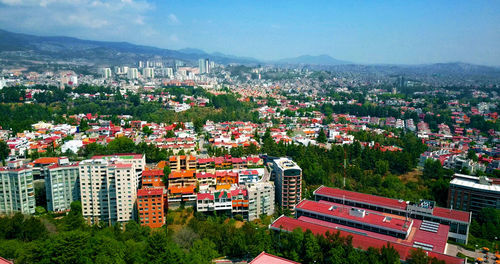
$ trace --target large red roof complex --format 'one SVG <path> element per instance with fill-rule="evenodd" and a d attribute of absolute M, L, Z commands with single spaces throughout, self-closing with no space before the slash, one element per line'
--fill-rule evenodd
<path fill-rule="evenodd" d="M 333 234 L 339 232 L 342 237 L 352 236 L 352 243 L 353 247 L 362 249 L 363 250 L 367 250 L 371 247 L 376 248 L 381 248 L 389 243 L 399 253 L 401 260 L 406 260 L 409 258 L 411 251 L 417 249 L 412 245 L 402 243 L 398 238 L 395 242 L 393 238 L 389 239 L 384 239 L 380 237 L 373 236 L 369 233 L 363 230 L 358 230 L 350 228 L 339 228 L 339 226 L 335 226 L 321 220 L 308 221 L 307 218 L 303 219 L 303 218 L 296 219 L 284 216 L 282 216 L 271 224 L 270 228 L 274 230 L 292 231 L 296 229 L 300 229 L 303 231 L 309 230 L 313 233 L 323 235 L 328 232 Z M 423 249 L 430 257 L 434 257 L 447 263 L 458 264 L 464 264 L 464 259 L 453 256 L 446 255 L 442 253 Z"/>
<path fill-rule="evenodd" d="M 315 195 L 330 197 L 334 197 L 366 204 L 375 205 L 387 208 L 392 209 L 403 211 L 407 211 L 408 204 L 406 201 L 389 198 L 373 195 L 355 192 L 334 188 L 323 186 L 314 191 Z M 433 216 L 455 220 L 468 223 L 470 220 L 470 213 L 468 212 L 449 209 L 438 207 L 434 207 L 432 214 Z"/>

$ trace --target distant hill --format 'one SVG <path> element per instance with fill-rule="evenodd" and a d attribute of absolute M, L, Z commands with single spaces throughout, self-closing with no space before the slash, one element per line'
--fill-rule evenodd
<path fill-rule="evenodd" d="M 282 59 L 274 62 L 274 63 L 279 64 L 294 64 L 315 65 L 334 65 L 353 64 L 350 62 L 344 61 L 336 59 L 328 55 L 320 55 L 316 56 L 306 55 L 302 55 L 304 56 L 300 56 L 291 58 Z"/>
<path fill-rule="evenodd" d="M 208 58 L 219 63 L 238 63 L 245 64 L 258 63 L 257 59 L 249 58 L 243 58 L 235 56 L 227 56 L 220 53 L 208 54 L 202 50 L 192 49 L 173 50 L 141 45 L 137 45 L 126 42 L 115 42 L 84 40 L 76 38 L 60 36 L 38 36 L 11 32 L 0 29 L 0 56 L 14 59 L 17 57 L 25 59 L 41 60 L 45 61 L 52 60 L 82 60 L 97 64 L 106 63 L 112 64 L 123 63 L 135 63 L 139 60 L 153 56 L 160 56 L 168 58 L 192 61 L 202 58 Z"/>

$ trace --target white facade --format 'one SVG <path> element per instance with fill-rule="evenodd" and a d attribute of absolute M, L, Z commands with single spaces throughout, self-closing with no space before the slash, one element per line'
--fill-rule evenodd
<path fill-rule="evenodd" d="M 124 223 L 135 218 L 135 206 L 137 191 L 143 170 L 145 166 L 145 155 L 128 154 L 130 155 L 108 156 L 97 156 L 92 159 L 83 161 L 79 164 L 80 180 L 80 187 L 83 215 L 89 223 L 106 222 L 112 224 L 116 222 L 120 222 Z"/>
<path fill-rule="evenodd" d="M 9 167 L 0 168 L 0 214 L 12 214 L 18 212 L 25 214 L 35 214 L 35 195 L 33 181 L 32 169 L 30 168 L 20 167 L 18 162 L 10 162 Z"/>
<path fill-rule="evenodd" d="M 78 164 L 77 163 L 72 165 L 62 166 L 55 165 L 48 168 L 45 174 L 45 182 L 47 202 L 47 209 L 50 211 L 64 211 L 70 209 L 71 202 L 75 201 L 80 199 L 79 169 Z"/>
<path fill-rule="evenodd" d="M 274 207 L 275 195 L 274 184 L 271 182 L 257 182 L 259 183 L 250 184 L 247 189 L 248 191 L 249 205 L 248 209 L 249 211 L 248 216 L 248 220 L 252 221 L 259 218 L 261 214 L 270 215 L 274 214 Z"/>
<path fill-rule="evenodd" d="M 137 79 L 138 77 L 138 69 L 136 68 L 129 68 L 127 71 L 127 78 L 132 80 L 133 79 Z"/>

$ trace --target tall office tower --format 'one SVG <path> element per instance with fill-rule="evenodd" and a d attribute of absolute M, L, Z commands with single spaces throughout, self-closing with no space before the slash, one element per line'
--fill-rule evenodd
<path fill-rule="evenodd" d="M 55 164 L 45 169 L 46 171 L 45 181 L 47 204 L 47 209 L 50 211 L 64 211 L 70 209 L 71 202 L 75 201 L 80 199 L 79 170 L 78 163 L 74 163 L 72 164 L 67 164 L 63 165 Z"/>
<path fill-rule="evenodd" d="M 118 222 L 125 223 L 130 220 L 135 219 L 136 214 L 135 205 L 139 183 L 145 164 L 145 156 L 140 154 L 118 154 L 109 156 L 95 156 L 88 160 L 85 160 L 79 163 L 80 181 L 80 189 L 83 215 L 89 223 L 96 223 L 103 222 L 111 224 Z"/>
<path fill-rule="evenodd" d="M 0 214 L 12 214 L 18 212 L 25 214 L 35 214 L 35 195 L 33 181 L 32 169 L 23 166 L 21 161 L 10 161 L 7 167 L 0 167 Z"/>
<path fill-rule="evenodd" d="M 203 74 L 207 72 L 206 71 L 205 59 L 199 59 L 198 64 L 199 62 L 199 74 Z"/>
<path fill-rule="evenodd" d="M 129 68 L 127 72 L 127 78 L 132 80 L 133 79 L 137 79 L 138 77 L 138 69 L 136 68 Z"/>
<path fill-rule="evenodd" d="M 215 68 L 215 62 L 214 61 L 210 61 L 210 70 L 214 68 Z"/>
<path fill-rule="evenodd" d="M 111 78 L 112 74 L 112 72 L 110 68 L 101 68 L 100 67 L 99 72 L 102 77 L 106 79 Z"/>
<path fill-rule="evenodd" d="M 274 160 L 273 161 L 273 171 L 275 174 L 275 188 L 276 200 L 280 206 L 284 209 L 286 208 L 292 211 L 294 211 L 296 205 L 300 202 L 301 198 L 301 193 L 302 171 L 300 167 L 294 162 L 288 158 L 279 158 Z"/>
<path fill-rule="evenodd" d="M 144 68 L 143 71 L 143 77 L 146 78 L 154 78 L 154 69 L 152 68 L 146 67 L 148 68 Z"/>
<path fill-rule="evenodd" d="M 205 67 L 205 73 L 210 73 L 210 64 L 209 59 L 205 59 L 204 63 Z"/>

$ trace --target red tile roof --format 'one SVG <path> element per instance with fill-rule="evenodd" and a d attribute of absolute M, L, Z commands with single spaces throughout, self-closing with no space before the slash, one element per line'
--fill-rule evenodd
<path fill-rule="evenodd" d="M 145 196 L 162 195 L 163 193 L 163 188 L 142 188 L 144 189 L 139 189 L 137 192 L 137 196 Z"/>
<path fill-rule="evenodd" d="M 289 260 L 276 256 L 266 253 L 263 250 L 257 257 L 252 260 L 249 264 L 300 264 L 300 263 Z"/>
<path fill-rule="evenodd" d="M 368 250 L 369 247 L 377 248 L 381 248 L 389 243 L 399 254 L 401 259 L 406 260 L 409 256 L 411 251 L 416 249 L 414 247 L 395 242 L 389 242 L 386 240 L 358 234 L 332 228 L 312 223 L 310 223 L 284 216 L 282 216 L 272 223 L 271 227 L 274 229 L 279 229 L 287 231 L 292 231 L 299 228 L 303 231 L 309 230 L 315 234 L 324 234 L 328 232 L 332 234 L 339 232 L 342 237 L 352 236 L 352 243 L 353 247 Z M 434 257 L 447 263 L 460 264 L 464 264 L 464 259 L 431 251 L 425 251 L 429 256 Z"/>

